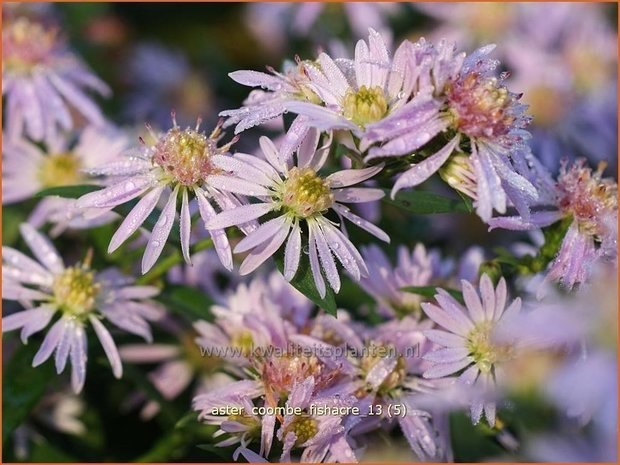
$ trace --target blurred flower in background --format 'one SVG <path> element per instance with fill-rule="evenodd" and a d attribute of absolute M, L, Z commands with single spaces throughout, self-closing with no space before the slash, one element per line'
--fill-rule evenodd
<path fill-rule="evenodd" d="M 125 106 L 125 117 L 133 123 L 147 121 L 155 127 L 165 128 L 169 124 L 170 110 L 174 109 L 178 122 L 183 126 L 193 123 L 199 114 L 208 119 L 212 112 L 212 99 L 206 77 L 191 66 L 186 56 L 179 50 L 170 48 L 158 43 L 142 43 L 131 50 L 124 66 L 123 78 L 129 90 Z"/>
<path fill-rule="evenodd" d="M 450 37 L 462 46 L 470 47 L 490 42 L 502 43 L 502 58 L 511 76 L 509 84 L 515 91 L 524 93 L 523 102 L 530 106 L 528 111 L 532 116 L 532 149 L 550 169 L 556 171 L 563 156 L 587 156 L 592 163 L 609 159 L 611 171 L 616 171 L 617 133 L 616 83 L 617 77 L 617 34 L 610 18 L 606 17 L 607 4 L 558 2 L 554 3 L 490 3 L 464 3 L 453 5 L 437 3 L 420 3 L 415 6 L 438 21 L 438 29 L 432 32 L 433 37 Z"/>
<path fill-rule="evenodd" d="M 323 31 L 330 29 L 330 35 L 347 33 L 346 28 L 350 30 L 354 39 L 366 37 L 369 28 L 388 33 L 388 18 L 395 15 L 402 6 L 398 3 L 378 2 L 358 2 L 336 3 L 307 2 L 297 3 L 272 3 L 266 2 L 249 4 L 244 19 L 249 29 L 267 50 L 274 54 L 283 52 L 286 46 L 288 38 L 312 37 L 318 40 L 323 40 Z"/>

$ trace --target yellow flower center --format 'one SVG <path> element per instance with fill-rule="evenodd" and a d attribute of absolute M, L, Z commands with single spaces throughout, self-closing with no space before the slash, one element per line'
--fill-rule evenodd
<path fill-rule="evenodd" d="M 469 159 L 469 156 L 461 154 L 451 156 L 448 162 L 443 165 L 439 172 L 441 178 L 450 186 L 454 189 L 463 193 L 474 199 L 476 198 L 476 178 Z"/>
<path fill-rule="evenodd" d="M 310 168 L 300 169 L 294 166 L 289 172 L 288 179 L 285 181 L 281 198 L 282 204 L 295 216 L 301 218 L 306 218 L 311 217 L 330 208 L 334 202 L 334 198 L 327 181 L 318 176 L 316 172 Z"/>
<path fill-rule="evenodd" d="M 47 188 L 52 187 L 71 185 L 77 184 L 85 178 L 80 171 L 82 167 L 81 162 L 78 157 L 71 153 L 60 153 L 50 155 L 45 157 L 43 162 L 40 166 L 38 176 L 42 186 Z"/>
<path fill-rule="evenodd" d="M 318 432 L 318 422 L 313 418 L 306 416 L 297 416 L 289 425 L 286 430 L 286 432 L 293 432 L 296 436 L 296 440 L 295 445 L 299 447 L 315 436 Z"/>
<path fill-rule="evenodd" d="M 382 88 L 378 86 L 368 88 L 364 85 L 356 92 L 350 88 L 345 95 L 343 103 L 343 113 L 346 118 L 361 126 L 378 121 L 386 115 L 388 110 L 388 104 L 386 97 Z"/>
<path fill-rule="evenodd" d="M 484 373 L 489 373 L 493 367 L 495 363 L 500 362 L 507 361 L 513 358 L 513 350 L 511 346 L 505 345 L 497 345 L 492 340 L 492 334 L 493 322 L 489 321 L 484 321 L 472 329 L 468 335 L 466 345 L 478 368 Z"/>
<path fill-rule="evenodd" d="M 153 159 L 154 163 L 158 164 L 171 179 L 171 181 L 187 186 L 192 186 L 202 183 L 213 170 L 210 160 L 211 156 L 221 151 L 216 145 L 216 139 L 190 128 L 182 130 L 178 127 L 173 127 L 156 144 Z"/>
<path fill-rule="evenodd" d="M 59 275 L 55 277 L 52 287 L 54 296 L 54 301 L 64 313 L 74 317 L 81 318 L 86 316 L 94 309 L 96 298 L 101 289 L 101 284 L 96 282 L 94 278 L 94 273 L 85 267 L 76 267 L 68 267 Z"/>
<path fill-rule="evenodd" d="M 239 333 L 235 334 L 231 339 L 231 346 L 240 350 L 243 356 L 249 356 L 252 352 L 254 348 L 254 343 L 252 333 L 248 330 L 244 330 Z"/>

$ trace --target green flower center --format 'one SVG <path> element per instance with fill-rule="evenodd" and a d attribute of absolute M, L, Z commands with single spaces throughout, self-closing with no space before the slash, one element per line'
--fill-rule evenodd
<path fill-rule="evenodd" d="M 357 93 L 350 88 L 345 95 L 343 103 L 343 113 L 346 118 L 361 126 L 378 121 L 386 115 L 388 110 L 388 104 L 386 97 L 382 88 L 378 86 L 371 87 L 361 86 Z"/>
<path fill-rule="evenodd" d="M 96 282 L 94 277 L 94 273 L 87 268 L 83 267 L 69 267 L 54 279 L 52 287 L 54 296 L 54 300 L 62 312 L 71 316 L 79 318 L 85 317 L 94 309 L 96 298 L 101 289 L 101 284 Z"/>
<path fill-rule="evenodd" d="M 492 342 L 492 334 L 493 322 L 489 321 L 484 321 L 471 330 L 467 337 L 466 346 L 479 369 L 484 373 L 489 373 L 495 363 L 510 360 L 513 356 L 513 350 L 511 346 L 505 345 L 498 345 Z"/>
<path fill-rule="evenodd" d="M 286 431 L 289 432 L 293 432 L 297 438 L 295 444 L 298 447 L 305 443 L 312 438 L 318 433 L 318 422 L 314 419 L 310 417 L 306 416 L 297 416 L 289 425 Z"/>
<path fill-rule="evenodd" d="M 82 167 L 81 162 L 74 154 L 70 153 L 51 154 L 45 158 L 39 169 L 39 179 L 43 187 L 47 188 L 52 187 L 64 186 L 78 184 L 82 181 L 84 177 L 80 171 Z"/>
<path fill-rule="evenodd" d="M 315 171 L 309 168 L 300 169 L 294 166 L 289 172 L 288 178 L 285 182 L 281 198 L 282 204 L 295 216 L 299 218 L 306 218 L 311 217 L 330 208 L 335 201 L 328 182 L 317 175 Z"/>
<path fill-rule="evenodd" d="M 202 183 L 213 170 L 210 160 L 211 156 L 219 152 L 214 139 L 208 137 L 203 133 L 189 128 L 182 130 L 178 127 L 173 127 L 156 143 L 153 159 L 154 163 L 158 164 L 171 179 L 171 181 L 179 183 L 185 186 L 192 186 Z"/>

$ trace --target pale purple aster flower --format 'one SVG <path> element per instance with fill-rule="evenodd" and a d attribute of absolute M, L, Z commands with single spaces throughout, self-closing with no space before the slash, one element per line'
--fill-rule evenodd
<path fill-rule="evenodd" d="M 546 165 L 556 173 L 562 158 L 568 156 L 572 158 L 586 155 L 593 164 L 606 159 L 615 173 L 618 161 L 608 155 L 617 151 L 617 30 L 611 24 L 606 14 L 604 5 L 545 3 L 541 4 L 522 4 L 517 10 L 515 31 L 505 40 L 506 60 L 512 72 L 511 85 L 524 92 L 524 102 L 529 104 L 529 112 L 533 115 L 532 147 Z"/>
<path fill-rule="evenodd" d="M 92 325 L 111 365 L 113 373 L 119 379 L 122 375 L 122 363 L 116 346 L 111 335 L 101 321 L 106 320 L 126 331 L 140 336 L 150 341 L 152 335 L 147 321 L 159 319 L 162 314 L 161 308 L 148 299 L 158 294 L 158 288 L 147 286 L 133 286 L 131 280 L 112 270 L 96 273 L 90 267 L 90 259 L 71 267 L 66 267 L 50 241 L 26 222 L 20 226 L 22 236 L 38 262 L 11 247 L 3 247 L 2 286 L 3 299 L 23 302 L 28 309 L 3 317 L 2 332 L 21 329 L 21 339 L 25 344 L 31 335 L 44 329 L 58 312 L 61 316 L 51 327 L 33 361 L 33 366 L 39 366 L 55 353 L 56 372 L 61 373 L 70 359 L 72 367 L 71 381 L 74 392 L 80 392 L 83 387 L 86 375 L 87 349 L 86 326 Z"/>
<path fill-rule="evenodd" d="M 247 283 L 240 283 L 234 291 L 229 293 L 224 303 L 212 306 L 211 311 L 216 320 L 212 323 L 200 320 L 193 324 L 198 334 L 196 341 L 204 350 L 223 359 L 233 366 L 249 366 L 255 351 L 269 347 L 286 348 L 289 334 L 295 334 L 298 330 L 296 326 L 283 318 L 283 312 L 289 313 L 296 308 L 293 303 L 283 299 L 279 303 L 269 283 L 259 277 Z M 307 304 L 299 309 L 307 314 L 311 307 Z M 253 302 L 252 306 L 248 306 L 248 302 Z M 233 349 L 227 352 L 225 348 Z"/>
<path fill-rule="evenodd" d="M 424 393 L 433 393 L 444 384 L 444 380 L 426 380 L 421 376 L 428 363 L 419 356 L 427 349 L 428 344 L 422 332 L 433 324 L 429 321 L 419 322 L 408 316 L 399 321 L 395 319 L 373 329 L 359 328 L 347 320 L 346 315 L 339 311 L 338 318 L 328 315 L 319 316 L 309 334 L 292 335 L 291 341 L 315 352 L 326 366 L 336 367 L 339 372 L 347 375 L 347 379 L 333 388 L 340 394 L 353 393 L 360 398 L 358 405 L 361 412 L 368 411 L 369 405 L 381 405 L 382 414 L 371 416 L 365 415 L 350 419 L 351 435 L 356 436 L 376 429 L 385 421 L 392 424 L 388 412 L 396 405 L 407 410 L 407 414 L 399 417 L 397 421 L 412 450 L 421 459 L 428 457 L 437 459 L 449 455 L 449 446 L 433 427 L 433 415 L 418 405 L 418 396 Z"/>
<path fill-rule="evenodd" d="M 2 197 L 3 205 L 30 199 L 39 191 L 47 188 L 83 184 L 98 184 L 100 181 L 89 175 L 87 171 L 101 164 L 117 160 L 120 155 L 128 147 L 128 138 L 115 128 L 108 126 L 104 127 L 88 126 L 81 131 L 74 141 L 74 134 L 56 134 L 47 142 L 45 150 L 23 138 L 3 140 L 3 158 Z M 27 222 L 38 228 L 49 222 L 55 225 L 51 235 L 56 235 L 68 228 L 79 229 L 93 227 L 110 222 L 117 216 L 112 213 L 107 213 L 98 217 L 90 218 L 87 211 L 81 211 L 75 208 L 75 200 L 49 196 L 38 203 Z"/>
<path fill-rule="evenodd" d="M 270 122 L 280 117 L 287 112 L 287 103 L 294 101 L 305 101 L 316 102 L 320 100 L 319 96 L 313 91 L 304 68 L 304 61 L 297 58 L 295 63 L 285 60 L 283 73 L 281 73 L 268 66 L 269 74 L 251 70 L 240 70 L 228 74 L 232 79 L 245 86 L 262 88 L 251 91 L 241 108 L 222 111 L 219 115 L 226 118 L 225 127 L 235 125 L 235 134 L 239 133 L 260 124 Z M 308 132 L 309 126 L 304 118 L 298 116 L 292 123 L 283 140 L 281 151 L 286 160 L 297 149 Z"/>
<path fill-rule="evenodd" d="M 304 116 L 309 124 L 321 130 L 343 129 L 352 131 L 356 136 L 361 137 L 367 133 L 367 127 L 382 121 L 405 104 L 412 92 L 417 79 L 416 70 L 409 67 L 409 42 L 405 41 L 396 51 L 392 59 L 381 35 L 370 28 L 367 42 L 361 40 L 356 44 L 354 60 L 343 59 L 335 61 L 325 53 L 321 53 L 316 62 L 303 62 L 304 71 L 309 80 L 309 86 L 317 97 L 314 101 L 291 101 L 286 104 L 287 109 Z"/>
<path fill-rule="evenodd" d="M 311 405 L 330 407 L 345 407 L 354 405 L 357 399 L 352 395 L 343 398 L 339 395 L 332 395 L 320 398 L 315 391 L 315 379 L 311 375 L 302 382 L 295 385 L 291 391 L 286 402 L 286 406 L 292 409 L 298 408 L 302 410 L 302 414 L 295 414 L 285 415 L 277 432 L 277 437 L 284 444 L 280 462 L 291 462 L 291 452 L 296 448 L 304 448 L 299 461 L 306 463 L 333 462 L 348 463 L 357 461 L 354 453 L 346 438 L 346 430 L 341 416 L 329 415 L 317 415 L 308 410 Z"/>
<path fill-rule="evenodd" d="M 214 158 L 224 158 L 235 139 L 221 147 L 217 145 L 222 133 L 219 123 L 209 137 L 199 130 L 200 118 L 194 128 L 181 129 L 177 124 L 173 113 L 173 127 L 163 134 L 151 134 L 155 144 L 149 145 L 144 143 L 140 150 L 128 152 L 126 159 L 102 165 L 90 172 L 94 174 L 113 177 L 114 181 L 107 188 L 84 195 L 75 203 L 78 208 L 94 208 L 106 211 L 141 196 L 138 202 L 120 225 L 110 242 L 108 249 L 110 253 L 117 249 L 135 232 L 139 229 L 161 199 L 166 198 L 165 204 L 154 227 L 143 256 L 141 269 L 143 274 L 150 270 L 162 252 L 175 222 L 178 198 L 181 197 L 180 222 L 180 239 L 183 256 L 187 263 L 191 263 L 190 254 L 191 222 L 190 195 L 196 199 L 201 217 L 205 222 L 217 213 L 211 204 L 213 200 L 222 210 L 240 206 L 240 200 L 233 195 L 211 186 L 207 180 L 208 176 L 220 170 L 214 165 Z M 209 231 L 221 262 L 228 269 L 232 269 L 232 257 L 229 243 L 224 231 L 220 229 L 213 229 Z"/>
<path fill-rule="evenodd" d="M 397 421 L 413 452 L 421 459 L 429 458 L 439 460 L 444 460 L 452 455 L 446 428 L 440 428 L 444 421 L 444 413 L 428 409 L 419 402 L 421 395 L 433 395 L 448 383 L 443 380 L 429 380 L 421 377 L 430 364 L 419 355 L 428 352 L 430 343 L 424 334 L 433 324 L 428 320 L 420 322 L 411 317 L 406 317 L 401 320 L 391 320 L 375 328 L 371 337 L 375 344 L 393 348 L 393 352 L 387 356 L 379 359 L 371 356 L 361 367 L 366 370 L 365 384 L 376 390 L 379 399 L 385 404 L 384 408 L 389 409 L 391 405 L 405 406 L 406 414 L 397 417 Z"/>
<path fill-rule="evenodd" d="M 400 290 L 409 286 L 425 286 L 430 285 L 432 280 L 437 278 L 437 261 L 442 260 L 436 251 L 427 251 L 423 244 L 417 244 L 412 252 L 406 246 L 400 246 L 397 251 L 397 264 L 393 267 L 388 257 L 377 245 L 372 245 L 362 248 L 362 255 L 369 271 L 368 275 L 360 280 L 361 287 L 372 296 L 379 304 L 379 313 L 388 316 L 403 316 L 412 314 L 419 315 L 421 311 L 420 303 L 421 299 L 420 295 Z"/>
<path fill-rule="evenodd" d="M 485 398 L 493 391 L 502 364 L 514 357 L 515 345 L 504 341 L 500 345 L 495 339 L 494 333 L 499 325 L 504 323 L 521 310 L 521 301 L 518 297 L 506 308 L 507 289 L 506 282 L 502 277 L 495 289 L 488 275 L 483 274 L 480 281 L 480 295 L 468 281 L 462 280 L 462 289 L 465 307 L 458 302 L 443 289 L 439 289 L 435 298 L 438 304 L 423 303 L 422 307 L 429 318 L 444 329 L 431 329 L 424 332 L 427 338 L 442 348 L 427 353 L 424 358 L 433 364 L 425 371 L 423 376 L 428 379 L 442 378 L 463 371 L 459 376 L 457 382 L 468 388 L 475 385 L 481 394 L 480 400 L 474 400 L 470 406 L 471 419 L 474 423 L 478 423 L 484 413 L 487 422 L 492 426 L 495 422 L 496 403 Z"/>
<path fill-rule="evenodd" d="M 286 240 L 283 276 L 289 281 L 294 277 L 299 266 L 303 244 L 307 244 L 310 263 L 316 287 L 322 297 L 327 294 L 322 269 L 331 287 L 337 292 L 340 288 L 340 279 L 334 256 L 354 279 L 358 280 L 367 273 L 366 265 L 354 245 L 325 215 L 332 209 L 343 222 L 345 218 L 382 240 L 389 242 L 387 234 L 373 224 L 352 213 L 345 203 L 362 203 L 378 199 L 384 196 L 382 189 L 351 187 L 372 177 L 382 169 L 381 165 L 363 169 L 342 170 L 323 178 L 318 173 L 325 163 L 330 147 L 329 143 L 317 149 L 320 138 L 319 131 L 312 129 L 298 150 L 296 164 L 292 166 L 292 160 L 285 162 L 273 143 L 266 136 L 260 139 L 261 148 L 268 162 L 242 154 L 231 157 L 218 156 L 213 158 L 214 165 L 227 172 L 232 176 L 211 175 L 206 182 L 220 190 L 256 198 L 259 202 L 238 207 L 232 210 L 222 212 L 207 222 L 207 229 L 222 229 L 230 226 L 243 224 L 271 213 L 276 217 L 265 222 L 239 242 L 233 250 L 237 253 L 251 251 L 240 266 L 242 276 L 253 271 L 276 252 Z M 302 240 L 302 226 L 304 222 L 308 229 L 308 240 Z"/>
<path fill-rule="evenodd" d="M 224 447 L 238 444 L 244 448 L 255 439 L 261 439 L 261 449 L 265 448 L 267 441 L 270 447 L 273 432 L 271 431 L 263 437 L 261 431 L 263 427 L 261 417 L 253 412 L 253 399 L 258 398 L 262 391 L 260 383 L 255 380 L 240 380 L 211 390 L 195 397 L 192 402 L 193 409 L 199 411 L 198 420 L 210 425 L 215 425 L 219 428 L 214 434 L 215 439 L 228 434 L 228 437 L 219 441 L 216 446 Z M 218 409 L 227 409 L 236 409 L 241 413 L 226 415 L 219 414 Z"/>
<path fill-rule="evenodd" d="M 533 212 L 528 222 L 521 217 L 504 217 L 491 219 L 490 228 L 501 228 L 519 230 L 526 230 L 546 227 L 564 218 L 572 220 L 560 247 L 558 255 L 550 265 L 546 281 L 560 281 L 569 291 L 577 284 L 587 283 L 594 265 L 601 259 L 615 264 L 617 259 L 617 182 L 612 178 L 603 178 L 604 162 L 594 171 L 585 165 L 585 159 L 580 159 L 571 166 L 564 162 L 555 187 L 549 199 L 549 206 L 555 210 Z"/>
<path fill-rule="evenodd" d="M 194 409 L 200 412 L 199 419 L 221 427 L 216 436 L 226 433 L 230 435 L 221 445 L 241 443 L 244 448 L 254 439 L 259 439 L 261 444 L 260 454 L 267 457 L 272 447 L 277 417 L 274 413 L 269 412 L 261 416 L 252 415 L 252 410 L 247 408 L 258 399 L 262 406 L 273 408 L 279 405 L 280 400 L 287 398 L 295 387 L 309 377 L 314 377 L 316 389 L 322 389 L 332 384 L 338 372 L 325 366 L 315 355 L 307 355 L 286 349 L 279 350 L 266 350 L 263 355 L 256 355 L 251 358 L 252 363 L 251 368 L 242 373 L 252 378 L 229 383 L 223 387 L 195 397 L 193 403 Z M 242 404 L 245 408 L 242 415 L 227 414 L 213 411 L 214 407 Z M 250 429 L 251 435 L 246 434 Z M 246 426 L 242 428 L 238 423 Z"/>
<path fill-rule="evenodd" d="M 99 108 L 85 91 L 94 91 L 105 96 L 111 94 L 108 86 L 96 77 L 77 56 L 70 51 L 61 39 L 56 28 L 47 27 L 42 23 L 23 16 L 18 16 L 7 21 L 2 31 L 3 51 L 3 78 L 2 93 L 6 100 L 7 135 L 11 138 L 18 137 L 24 134 L 36 141 L 50 140 L 56 136 L 59 130 L 68 130 L 74 127 L 74 119 L 70 112 L 74 110 L 82 115 L 93 125 L 103 124 L 105 120 Z"/>
<path fill-rule="evenodd" d="M 392 190 L 392 197 L 401 189 L 419 185 L 438 171 L 449 185 L 474 199 L 477 213 L 485 222 L 491 218 L 493 210 L 503 213 L 511 203 L 527 218 L 530 205 L 538 199 L 538 192 L 528 177 L 532 175 L 530 165 L 536 163 L 527 144 L 530 135 L 525 129 L 530 119 L 524 113 L 526 106 L 517 102 L 520 96 L 509 91 L 503 84 L 504 76 L 496 77 L 494 73 L 498 63 L 486 57 L 494 49 L 492 45 L 480 48 L 471 55 L 455 54 L 455 45 L 442 40 L 436 48 L 422 39 L 415 44 L 409 44 L 411 64 L 426 79 L 419 78 L 420 82 L 431 82 L 420 89 L 413 99 L 383 120 L 368 126 L 363 142 L 365 146 L 380 144 L 370 148 L 365 162 L 378 158 L 407 155 L 422 150 L 426 144 L 437 136 L 448 133 L 450 138 L 439 150 L 413 165 L 398 178 Z M 465 141 L 470 153 L 463 152 Z"/>

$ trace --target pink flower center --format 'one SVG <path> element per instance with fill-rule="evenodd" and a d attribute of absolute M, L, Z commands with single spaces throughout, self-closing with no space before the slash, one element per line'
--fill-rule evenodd
<path fill-rule="evenodd" d="M 169 177 L 171 181 L 187 186 L 193 186 L 201 184 L 214 169 L 211 164 L 211 156 L 221 152 L 223 150 L 218 148 L 216 138 L 208 137 L 203 133 L 189 128 L 183 130 L 175 126 L 159 139 L 154 149 L 153 162 L 160 166 Z"/>
<path fill-rule="evenodd" d="M 584 161 L 582 160 L 573 165 L 570 169 L 563 168 L 558 179 L 559 199 L 559 206 L 562 211 L 573 216 L 578 222 L 581 232 L 599 237 L 604 231 L 604 221 L 610 212 L 617 209 L 617 184 L 612 178 L 603 178 L 602 173 L 605 167 L 605 163 L 600 163 L 595 173 L 589 168 L 584 166 Z"/>
<path fill-rule="evenodd" d="M 56 30 L 50 29 L 46 29 L 42 24 L 34 22 L 26 18 L 20 18 L 7 26 L 3 31 L 3 70 L 21 74 L 26 74 L 31 72 L 33 68 L 48 61 L 54 52 L 58 48 L 59 44 Z"/>
<path fill-rule="evenodd" d="M 448 85 L 447 91 L 449 110 L 454 118 L 456 128 L 470 137 L 495 137 L 507 134 L 511 129 L 516 119 L 510 110 L 517 100 L 505 87 L 500 85 L 498 79 L 481 76 L 477 73 L 473 72 L 461 79 Z"/>

